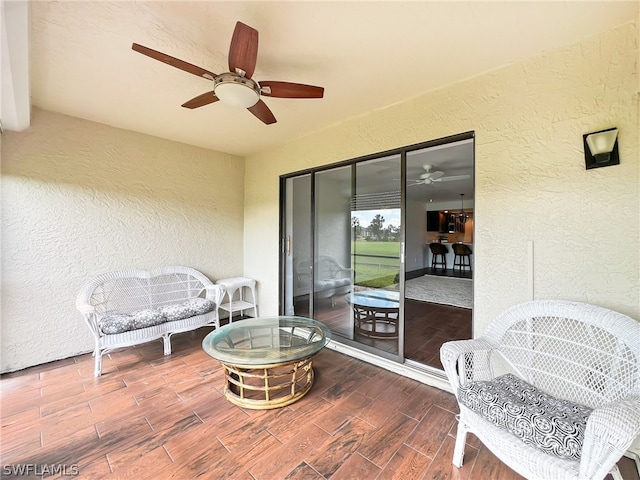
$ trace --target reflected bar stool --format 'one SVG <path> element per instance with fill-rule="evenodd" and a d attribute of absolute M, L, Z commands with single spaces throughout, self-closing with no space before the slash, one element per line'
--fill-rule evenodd
<path fill-rule="evenodd" d="M 441 265 L 442 270 L 446 270 L 446 256 L 448 252 L 447 246 L 440 243 L 434 243 L 436 242 L 428 244 L 432 254 L 432 258 L 431 267 L 434 269 Z"/>
<path fill-rule="evenodd" d="M 461 270 L 468 268 L 471 272 L 472 267 L 471 266 L 470 256 L 472 252 L 469 246 L 464 244 L 455 244 L 452 246 L 454 253 L 454 261 L 453 270 L 457 267 Z"/>
<path fill-rule="evenodd" d="M 229 323 L 233 322 L 233 316 L 234 312 L 239 312 L 242 317 L 245 310 L 253 309 L 254 317 L 258 318 L 258 310 L 256 293 L 255 289 L 256 281 L 252 279 L 244 277 L 235 277 L 233 278 L 222 279 L 215 282 L 218 285 L 222 286 L 225 290 L 228 301 L 227 303 L 223 303 L 218 307 L 222 310 L 229 312 Z M 234 300 L 234 296 L 237 290 L 239 293 L 239 299 Z M 246 294 L 250 292 L 251 302 Z M 224 295 L 222 301 L 224 302 Z"/>

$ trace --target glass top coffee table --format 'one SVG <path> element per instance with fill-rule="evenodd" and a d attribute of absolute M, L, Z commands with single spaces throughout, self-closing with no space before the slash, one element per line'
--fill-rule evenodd
<path fill-rule="evenodd" d="M 244 408 L 257 409 L 269 409 L 282 407 L 297 401 L 311 389 L 314 377 L 311 358 L 328 343 L 331 337 L 330 330 L 321 323 L 309 318 L 293 316 L 279 316 L 248 319 L 234 322 L 211 332 L 203 340 L 203 350 L 222 364 L 225 374 L 224 394 L 229 401 Z"/>

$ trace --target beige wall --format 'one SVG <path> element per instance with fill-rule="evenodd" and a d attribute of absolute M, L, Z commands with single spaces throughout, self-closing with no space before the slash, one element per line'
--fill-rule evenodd
<path fill-rule="evenodd" d="M 476 336 L 492 318 L 510 304 L 529 299 L 531 281 L 535 298 L 566 298 L 591 302 L 640 318 L 640 161 L 638 107 L 638 23 L 627 24 L 577 44 L 469 80 L 392 107 L 362 116 L 245 159 L 180 144 L 44 111 L 34 110 L 31 129 L 21 133 L 6 132 L 2 137 L 2 240 L 1 371 L 13 370 L 91 350 L 93 341 L 73 303 L 80 286 L 94 275 L 113 269 L 178 264 L 195 266 L 214 279 L 243 274 L 257 279 L 261 314 L 277 313 L 278 267 L 278 177 L 282 174 L 466 131 L 476 131 L 475 268 L 475 308 Z M 621 165 L 588 171 L 584 169 L 581 134 L 612 126 L 619 127 Z M 528 251 L 533 246 L 533 268 L 529 268 Z"/>
<path fill-rule="evenodd" d="M 238 157 L 135 133 L 67 116 L 34 109 L 31 128 L 22 133 L 7 132 L 2 137 L 2 292 L 1 371 L 13 370 L 93 350 L 93 339 L 75 307 L 75 298 L 82 285 L 97 274 L 120 268 L 152 268 L 164 265 L 186 265 L 199 269 L 213 280 L 242 274 L 244 160 Z"/>
<path fill-rule="evenodd" d="M 261 314 L 277 314 L 278 268 L 278 177 L 282 174 L 471 130 L 476 132 L 475 264 L 474 317 L 477 336 L 495 315 L 516 303 L 533 298 L 562 298 L 599 304 L 640 319 L 640 230 L 638 87 L 638 23 L 627 24 L 576 44 L 492 72 L 394 106 L 340 124 L 246 159 L 244 273 L 258 280 Z M 619 128 L 621 165 L 585 171 L 582 134 L 614 126 Z"/>

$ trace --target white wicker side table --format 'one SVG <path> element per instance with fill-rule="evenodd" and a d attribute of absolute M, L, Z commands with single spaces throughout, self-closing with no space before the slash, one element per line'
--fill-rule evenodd
<path fill-rule="evenodd" d="M 239 312 L 243 316 L 245 310 L 253 309 L 254 317 L 258 317 L 258 310 L 255 286 L 256 286 L 256 281 L 252 279 L 244 277 L 235 277 L 233 278 L 221 279 L 215 282 L 218 285 L 222 286 L 225 290 L 227 302 L 223 296 L 223 303 L 218 307 L 222 310 L 229 312 L 229 322 L 233 322 L 233 316 L 234 312 Z M 234 294 L 238 291 L 239 298 L 234 300 Z M 246 295 L 250 292 L 250 298 Z"/>

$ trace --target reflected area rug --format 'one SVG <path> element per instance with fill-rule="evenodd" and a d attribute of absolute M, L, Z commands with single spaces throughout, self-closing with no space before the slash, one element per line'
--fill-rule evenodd
<path fill-rule="evenodd" d="M 405 298 L 422 301 L 459 307 L 471 309 L 473 300 L 472 289 L 473 279 L 425 275 L 420 277 L 405 281 Z"/>

